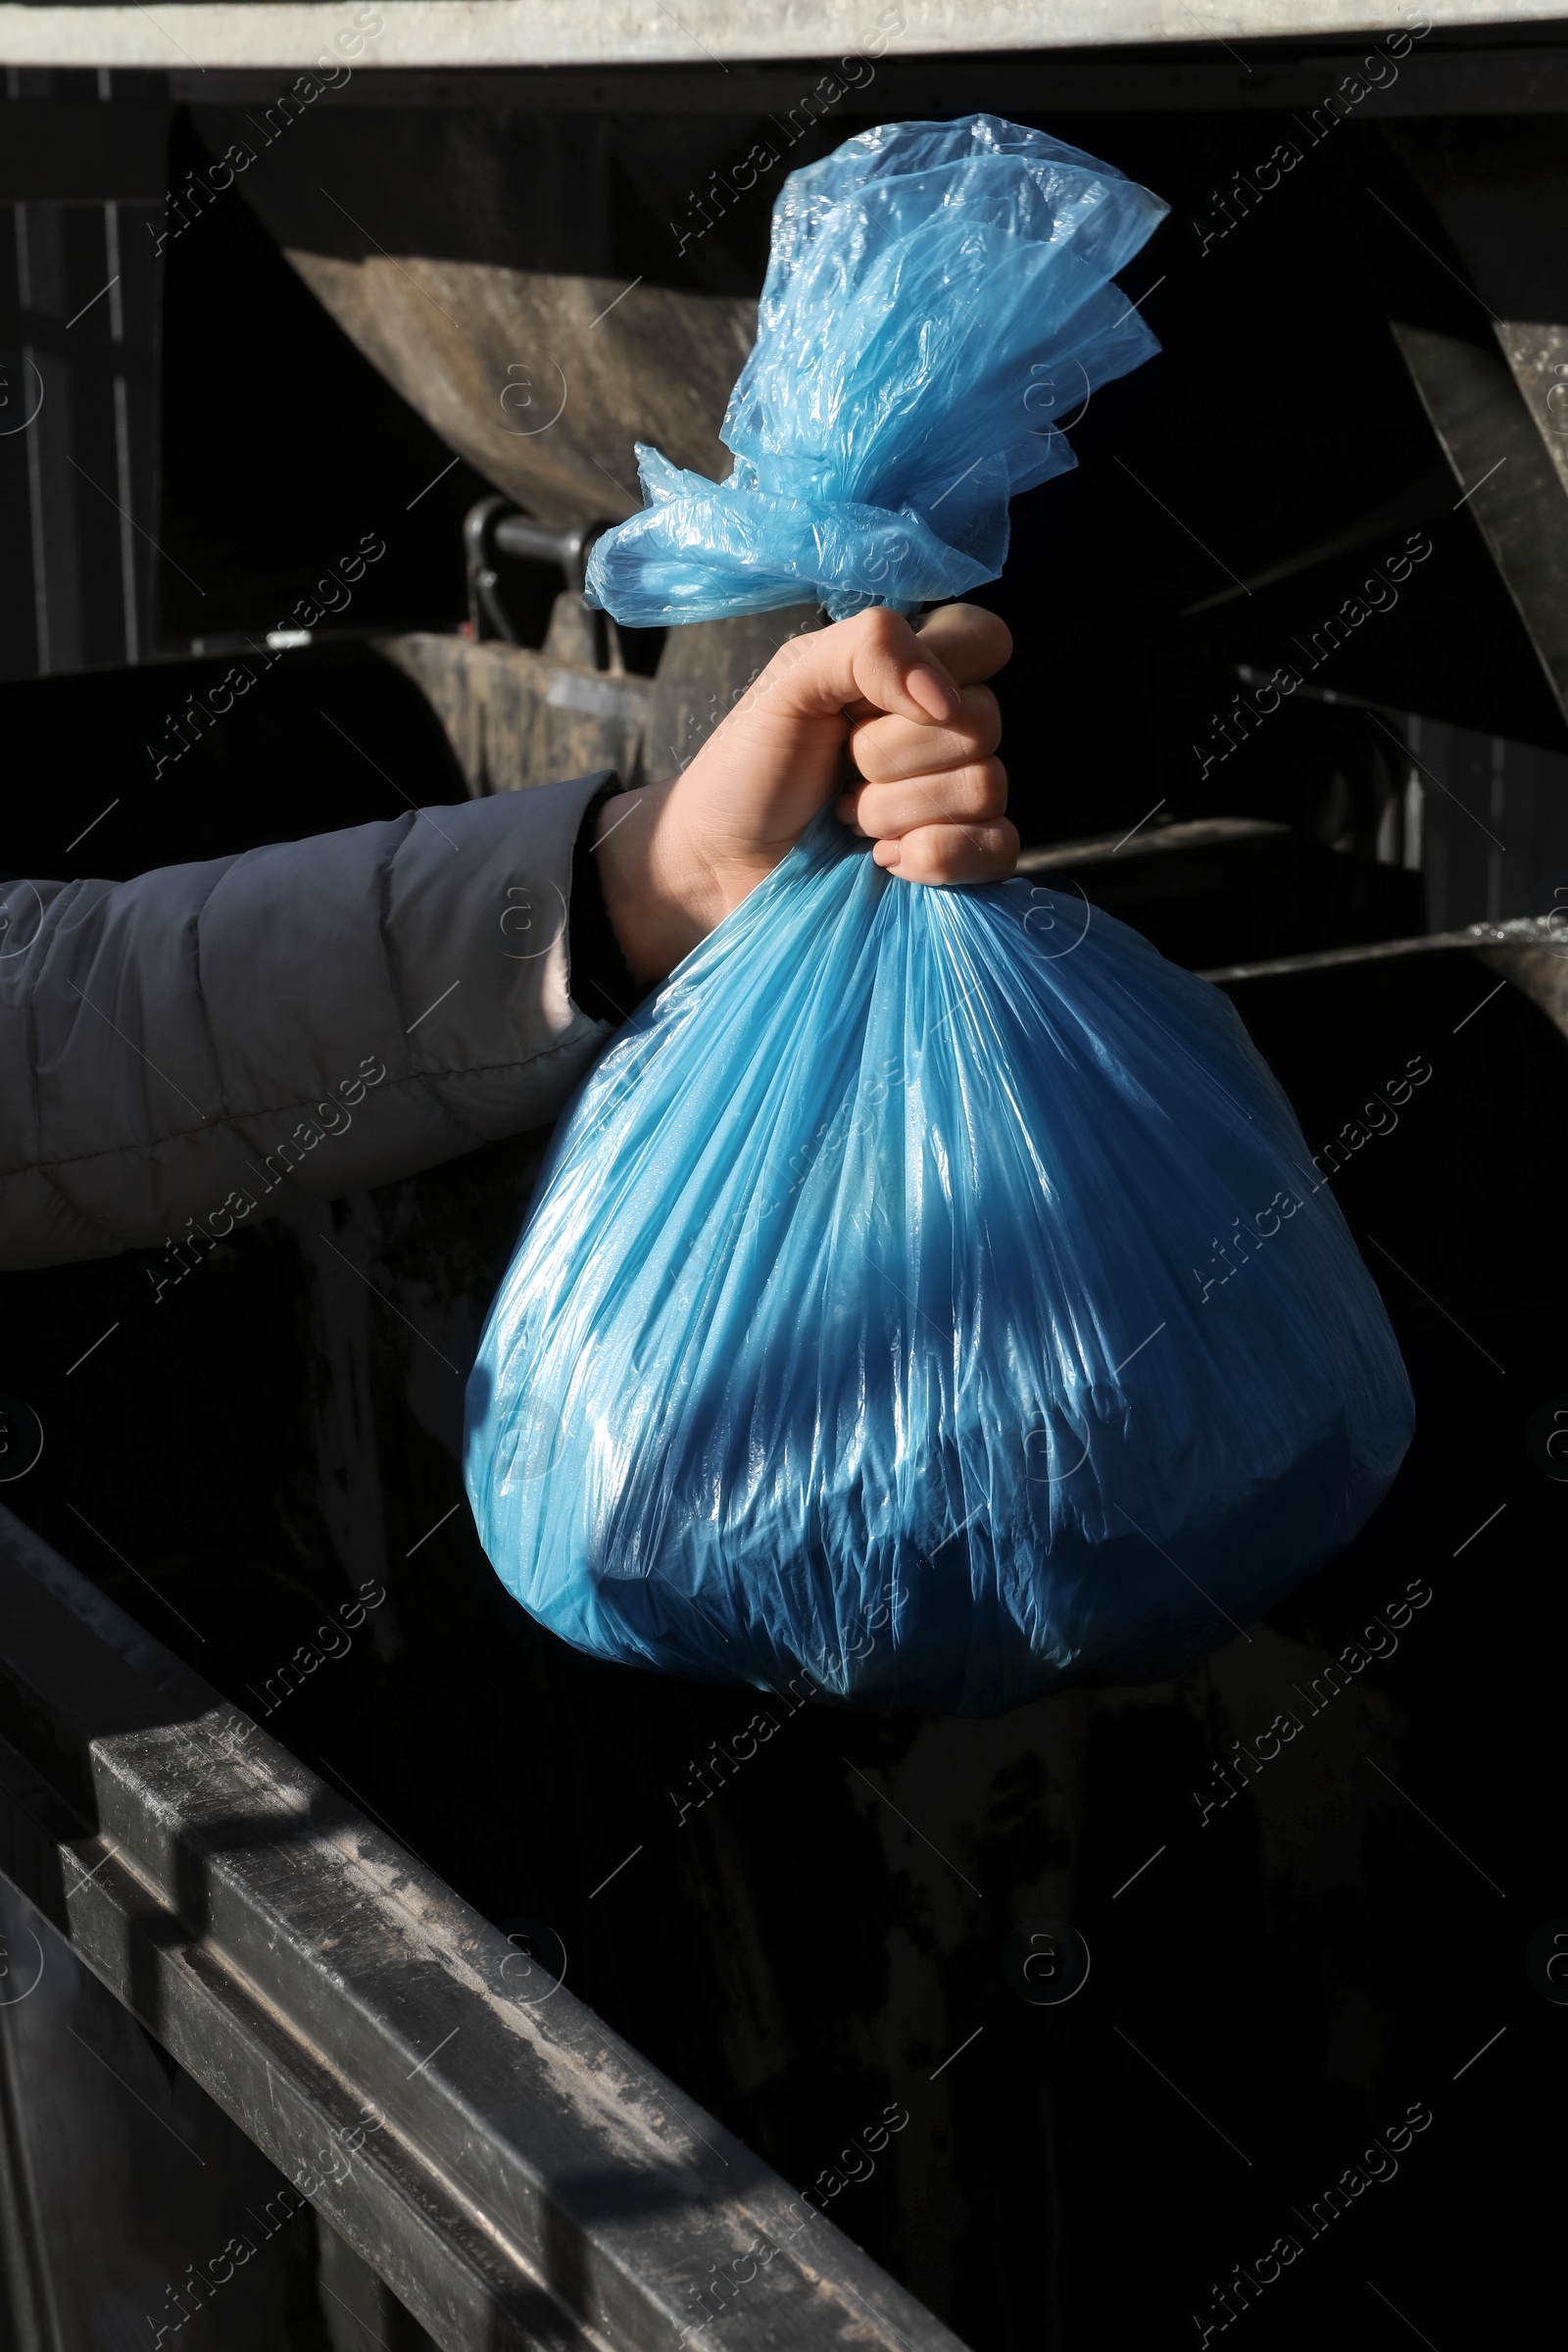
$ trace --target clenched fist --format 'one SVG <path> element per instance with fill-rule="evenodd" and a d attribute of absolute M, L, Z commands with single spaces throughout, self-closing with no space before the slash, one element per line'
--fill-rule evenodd
<path fill-rule="evenodd" d="M 1014 871 L 1019 836 L 1005 816 L 1006 773 L 995 755 L 1001 727 L 995 698 L 983 683 L 1009 659 L 1012 640 L 1004 622 L 981 608 L 959 604 L 935 610 L 916 628 L 887 609 L 875 609 L 788 642 L 679 776 L 606 803 L 596 843 L 606 905 L 629 968 L 646 981 L 662 977 L 777 865 L 827 800 L 845 824 L 872 842 L 875 861 L 911 883 L 948 884 L 1002 880 Z"/>

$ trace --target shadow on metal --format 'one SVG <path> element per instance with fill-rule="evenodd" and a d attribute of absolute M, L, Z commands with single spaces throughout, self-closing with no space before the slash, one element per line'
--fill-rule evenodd
<path fill-rule="evenodd" d="M 702 2114 L 558 1983 L 543 1999 L 517 1996 L 517 1947 L 148 1636 L 8 1512 L 0 1511 L 0 1868 L 69 1939 L 74 1950 L 447 2348 L 581 2345 L 603 2337 L 671 2348 L 689 2331 L 688 2283 L 715 2266 L 740 2281 L 725 2332 L 732 2345 L 826 2344 L 844 2336 L 936 2352 L 957 2341 L 716 2123 Z"/>

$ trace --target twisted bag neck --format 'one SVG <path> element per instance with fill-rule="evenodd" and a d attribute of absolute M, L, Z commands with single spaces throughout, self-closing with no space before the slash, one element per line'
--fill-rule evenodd
<path fill-rule="evenodd" d="M 950 123 L 899 124 L 867 131 L 787 180 L 775 211 L 756 344 L 730 398 L 721 436 L 736 462 L 723 483 L 682 469 L 639 444 L 643 512 L 597 541 L 587 573 L 590 597 L 628 625 L 662 625 L 818 601 L 835 619 L 875 603 L 904 610 L 964 594 L 1000 574 L 1006 553 L 1008 498 L 1075 464 L 1059 422 L 1080 410 L 1097 385 L 1137 366 L 1158 346 L 1110 274 L 1140 248 L 1166 210 L 1158 198 L 1079 150 L 992 116 Z"/>

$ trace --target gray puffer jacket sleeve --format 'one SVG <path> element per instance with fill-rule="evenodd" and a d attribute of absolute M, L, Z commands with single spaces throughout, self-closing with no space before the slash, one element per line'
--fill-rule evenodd
<path fill-rule="evenodd" d="M 127 880 L 0 884 L 0 1268 L 29 1267 L 164 1244 L 196 1228 L 218 1238 L 303 1192 L 327 1199 L 406 1175 L 554 1117 L 609 1033 L 570 999 L 567 925 L 573 845 L 601 773 Z"/>

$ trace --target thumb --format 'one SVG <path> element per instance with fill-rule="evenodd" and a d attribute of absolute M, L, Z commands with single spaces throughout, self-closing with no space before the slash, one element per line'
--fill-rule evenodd
<path fill-rule="evenodd" d="M 753 691 L 760 699 L 766 692 L 778 716 L 815 718 L 847 714 L 856 719 L 891 712 L 918 724 L 942 724 L 953 718 L 961 708 L 960 690 L 950 669 L 931 646 L 923 644 L 907 620 L 888 608 L 876 608 L 792 640 L 774 658 Z"/>

